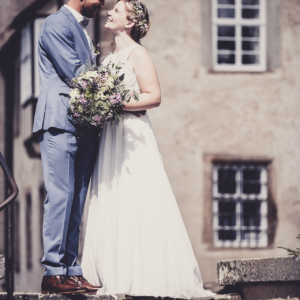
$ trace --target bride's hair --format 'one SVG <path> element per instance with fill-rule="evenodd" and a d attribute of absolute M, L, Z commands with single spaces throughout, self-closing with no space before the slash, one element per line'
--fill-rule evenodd
<path fill-rule="evenodd" d="M 139 6 L 141 7 L 143 11 L 142 14 L 138 14 L 134 6 L 131 2 L 131 0 L 117 0 L 117 2 L 122 1 L 125 3 L 125 7 L 127 14 L 127 19 L 130 21 L 134 22 L 135 24 L 132 29 L 131 34 L 132 39 L 136 42 L 140 44 L 140 40 L 144 37 L 145 37 L 147 33 L 149 30 L 151 24 L 149 15 L 147 7 L 143 4 L 144 3 L 139 2 Z M 141 22 L 143 23 L 142 28 L 141 26 Z"/>

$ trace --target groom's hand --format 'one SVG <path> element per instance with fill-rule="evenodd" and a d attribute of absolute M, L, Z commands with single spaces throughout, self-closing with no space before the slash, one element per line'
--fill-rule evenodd
<path fill-rule="evenodd" d="M 137 117 L 141 117 L 141 116 L 146 114 L 146 110 L 141 111 L 130 112 L 128 112 L 136 116 Z"/>

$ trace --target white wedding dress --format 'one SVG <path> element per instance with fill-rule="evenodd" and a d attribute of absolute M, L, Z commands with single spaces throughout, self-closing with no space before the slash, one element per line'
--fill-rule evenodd
<path fill-rule="evenodd" d="M 103 288 L 98 290 L 98 294 L 116 296 L 120 294 L 125 294 L 135 296 L 155 296 L 190 299 L 212 296 L 215 294 L 203 289 L 203 284 L 200 272 L 190 241 L 164 168 L 163 163 L 148 115 L 139 118 L 130 113 L 126 113 L 118 125 L 107 124 L 101 133 L 98 155 L 91 181 L 91 192 L 84 249 L 82 261 L 83 276 L 90 282 L 95 285 L 103 284 Z M 107 64 L 112 61 L 124 63 L 125 81 L 126 87 L 140 91 L 135 74 L 129 65 L 127 59 L 136 46 L 122 50 L 116 54 L 110 54 L 103 60 L 102 64 Z"/>

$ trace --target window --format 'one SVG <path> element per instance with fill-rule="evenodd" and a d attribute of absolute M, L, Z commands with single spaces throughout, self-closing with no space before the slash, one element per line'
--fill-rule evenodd
<path fill-rule="evenodd" d="M 21 40 L 20 63 L 20 78 L 21 88 L 20 95 L 21 105 L 25 105 L 29 101 L 33 99 L 38 97 L 39 91 L 38 59 L 37 51 L 38 47 L 38 35 L 40 28 L 43 23 L 45 18 L 36 18 L 34 21 L 30 22 L 22 29 L 21 34 Z"/>
<path fill-rule="evenodd" d="M 40 157 L 40 155 L 35 138 L 32 134 L 32 130 L 35 110 L 39 91 L 38 57 L 37 53 L 38 45 L 38 33 L 44 21 L 45 17 L 39 17 L 30 22 L 22 29 L 21 34 L 20 64 L 20 103 L 22 107 L 21 114 L 21 125 L 20 132 L 26 148 L 27 152 L 30 157 Z"/>
<path fill-rule="evenodd" d="M 28 270 L 31 270 L 32 268 L 32 198 L 30 193 L 27 193 L 26 196 L 26 265 Z"/>
<path fill-rule="evenodd" d="M 238 71 L 261 72 L 266 70 L 266 5 L 265 0 L 213 0 L 212 18 L 213 50 L 213 67 L 215 71 Z"/>
<path fill-rule="evenodd" d="M 16 200 L 14 203 L 14 247 L 14 262 L 15 270 L 18 274 L 20 271 L 20 253 L 21 255 L 20 248 L 20 207 L 19 200 Z"/>
<path fill-rule="evenodd" d="M 21 42 L 20 65 L 20 71 L 21 93 L 21 104 L 25 104 L 32 96 L 32 53 L 31 30 L 31 24 L 29 23 L 22 29 L 21 38 Z"/>
<path fill-rule="evenodd" d="M 268 225 L 267 212 L 268 187 L 267 170 L 266 166 L 258 164 L 245 165 L 229 164 L 214 164 L 213 169 L 213 215 L 214 245 L 217 247 L 266 247 L 268 243 L 267 230 Z"/>

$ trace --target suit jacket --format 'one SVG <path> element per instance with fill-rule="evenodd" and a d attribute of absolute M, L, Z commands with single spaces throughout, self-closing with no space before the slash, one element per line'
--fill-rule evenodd
<path fill-rule="evenodd" d="M 71 117 L 67 116 L 67 110 L 69 106 L 69 99 L 59 93 L 68 94 L 70 89 L 67 82 L 83 71 L 87 67 L 92 65 L 95 61 L 84 32 L 81 26 L 72 14 L 67 8 L 62 7 L 59 11 L 46 18 L 39 32 L 38 50 L 39 64 L 40 92 L 34 119 L 33 132 L 37 132 L 41 130 L 47 130 L 52 127 L 64 130 L 73 133 L 77 133 Z"/>

